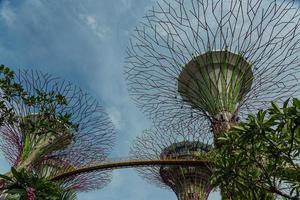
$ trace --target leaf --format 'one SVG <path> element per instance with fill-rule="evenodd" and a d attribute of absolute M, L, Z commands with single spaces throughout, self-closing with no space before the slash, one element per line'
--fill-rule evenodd
<path fill-rule="evenodd" d="M 288 107 L 288 104 L 290 100 L 290 98 L 289 98 L 283 103 L 283 107 L 284 109 Z"/>
<path fill-rule="evenodd" d="M 230 139 L 226 137 L 218 137 L 217 140 L 222 141 L 228 141 Z"/>
<path fill-rule="evenodd" d="M 19 173 L 18 173 L 14 167 L 13 168 L 12 166 L 11 171 L 14 177 L 18 180 L 21 178 Z"/>
<path fill-rule="evenodd" d="M 10 189 L 5 192 L 5 193 L 14 195 L 15 194 L 22 195 L 26 194 L 26 191 L 23 189 Z"/>
<path fill-rule="evenodd" d="M 5 175 L 1 174 L 0 174 L 0 178 L 2 178 L 9 181 L 14 181 L 9 177 Z"/>
<path fill-rule="evenodd" d="M 293 99 L 293 104 L 296 108 L 300 108 L 300 100 L 296 98 Z"/>
<path fill-rule="evenodd" d="M 281 110 L 277 104 L 276 103 L 272 101 L 271 104 L 274 111 L 277 111 L 274 113 L 278 112 L 277 113 L 283 114 Z"/>
<path fill-rule="evenodd" d="M 232 130 L 235 130 L 244 132 L 247 130 L 242 126 L 232 126 Z"/>

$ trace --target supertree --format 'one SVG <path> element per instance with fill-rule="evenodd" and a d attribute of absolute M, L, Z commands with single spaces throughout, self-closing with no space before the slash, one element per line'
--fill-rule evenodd
<path fill-rule="evenodd" d="M 113 145 L 115 132 L 114 127 L 108 116 L 98 101 L 81 89 L 71 83 L 38 71 L 28 70 L 20 70 L 15 73 L 8 68 L 1 66 L 1 123 L 0 134 L 1 140 L 0 147 L 4 155 L 16 172 L 28 171 L 37 176 L 49 179 L 55 175 L 71 169 L 77 169 L 94 162 L 103 162 L 107 157 Z M 79 174 L 57 182 L 65 191 L 87 191 L 93 189 L 104 187 L 110 180 L 110 175 L 109 171 L 105 172 L 94 171 L 89 173 Z M 12 171 L 6 174 L 8 178 L 13 176 Z M 1 185 L 5 186 L 4 178 Z"/>
<path fill-rule="evenodd" d="M 112 124 L 97 101 L 77 87 L 68 82 L 37 71 L 27 70 L 21 70 L 15 73 L 8 68 L 0 66 L 1 77 L 0 81 L 1 93 L 0 105 L 1 109 L 0 125 L 1 141 L 1 149 L 12 167 L 11 171 L 0 176 L 0 188 L 2 196 L 14 193 L 16 188 L 21 192 L 16 197 L 32 199 L 45 199 L 52 195 L 56 198 L 69 200 L 75 198 L 77 191 L 87 191 L 104 187 L 110 180 L 110 171 L 114 169 L 130 167 L 159 166 L 187 166 L 191 167 L 202 166 L 205 161 L 199 159 L 175 158 L 143 159 L 133 157 L 114 160 L 107 160 L 107 154 L 111 148 L 114 137 L 114 130 Z"/>
<path fill-rule="evenodd" d="M 158 127 L 145 131 L 144 134 L 136 139 L 130 151 L 130 156 L 115 160 L 114 159 L 99 163 L 95 162 L 78 169 L 69 169 L 54 175 L 52 180 L 57 181 L 71 178 L 75 175 L 96 171 L 101 171 L 126 168 L 136 168 L 143 177 L 150 182 L 154 183 L 160 187 L 172 189 L 180 200 L 191 199 L 207 199 L 212 188 L 210 181 L 212 170 L 212 163 L 210 158 L 214 152 L 209 151 L 212 149 L 210 136 L 204 137 L 205 133 L 209 133 L 209 126 L 191 126 L 179 124 L 176 126 L 172 125 L 169 127 Z"/>
<path fill-rule="evenodd" d="M 211 163 L 208 158 L 211 152 L 212 146 L 208 144 L 208 141 L 204 141 L 201 133 L 208 131 L 203 126 L 201 130 L 195 127 L 179 126 L 173 127 L 153 128 L 154 129 L 144 131 L 143 135 L 137 137 L 131 149 L 131 154 L 135 157 L 142 160 L 143 159 L 156 160 L 162 159 L 169 160 L 184 159 L 189 161 L 194 160 L 202 160 L 203 162 L 197 166 L 172 166 L 168 165 L 147 167 L 138 169 L 139 174 L 148 181 L 157 185 L 161 188 L 168 188 L 173 190 L 179 200 L 185 200 L 190 199 L 194 200 L 207 199 L 212 189 L 211 183 L 212 167 Z"/>
<path fill-rule="evenodd" d="M 193 125 L 194 124 L 209 123 L 211 128 L 210 133 L 213 137 L 212 145 L 218 148 L 222 146 L 218 139 L 223 134 L 228 132 L 232 126 L 236 124 L 248 114 L 256 110 L 265 108 L 270 101 L 281 102 L 294 95 L 299 95 L 299 65 L 300 61 L 298 56 L 300 44 L 299 25 L 300 25 L 299 8 L 295 0 L 284 1 L 280 0 L 177 0 L 173 1 L 163 1 L 151 9 L 141 23 L 134 31 L 127 52 L 126 75 L 130 92 L 139 107 L 158 125 L 179 123 Z M 231 199 L 234 197 L 222 195 L 226 198 Z"/>
<path fill-rule="evenodd" d="M 212 129 L 212 133 L 216 139 L 221 133 L 226 132 L 246 114 L 258 109 L 263 109 L 270 100 L 281 102 L 299 91 L 299 59 L 298 55 L 300 43 L 299 28 L 299 9 L 296 1 L 268 0 L 176 0 L 171 2 L 163 1 L 159 3 L 148 13 L 132 35 L 131 43 L 127 51 L 126 73 L 130 92 L 139 107 L 154 121 L 159 124 L 163 123 L 168 124 L 176 123 L 178 118 L 182 121 L 210 121 Z"/>

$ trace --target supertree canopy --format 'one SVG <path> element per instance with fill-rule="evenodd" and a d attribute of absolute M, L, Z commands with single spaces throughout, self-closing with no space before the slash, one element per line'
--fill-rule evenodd
<path fill-rule="evenodd" d="M 212 188 L 210 184 L 212 172 L 212 166 L 209 160 L 209 153 L 212 146 L 202 139 L 201 132 L 207 130 L 199 129 L 195 132 L 195 128 L 188 128 L 185 126 L 180 126 L 174 127 L 155 128 L 150 130 L 146 130 L 143 134 L 136 139 L 131 149 L 131 154 L 138 159 L 159 160 L 202 160 L 203 162 L 197 166 L 170 166 L 166 165 L 162 166 L 155 166 L 138 169 L 139 174 L 144 178 L 151 183 L 154 183 L 160 187 L 172 189 L 179 200 L 184 200 L 191 199 L 196 200 L 207 199 Z"/>
<path fill-rule="evenodd" d="M 291 96 L 299 93 L 299 70 L 300 24 L 299 7 L 294 0 L 188 0 L 176 0 L 159 3 L 148 13 L 132 35 L 130 46 L 127 51 L 126 73 L 130 92 L 137 103 L 147 115 L 157 123 L 175 124 L 179 118 L 182 122 L 191 119 L 197 123 L 204 120 L 210 121 L 215 138 L 221 133 L 229 130 L 232 124 L 237 123 L 239 117 L 244 117 L 246 113 L 265 107 L 270 100 L 280 102 Z"/>
<path fill-rule="evenodd" d="M 1 122 L 0 135 L 1 139 L 0 148 L 11 165 L 17 171 L 28 171 L 41 177 L 50 178 L 55 175 L 71 169 L 75 169 L 83 167 L 93 162 L 101 162 L 106 159 L 113 145 L 115 131 L 112 123 L 98 101 L 79 88 L 68 82 L 51 76 L 51 75 L 31 70 L 20 70 L 16 73 L 14 73 L 4 66 L 1 66 L 2 78 L 0 82 L 1 86 Z M 58 181 L 65 190 L 82 191 L 87 191 L 91 189 L 101 188 L 109 182 L 110 178 L 110 172 L 92 172 L 73 176 L 67 179 Z M 12 172 L 5 174 L 11 176 Z"/>

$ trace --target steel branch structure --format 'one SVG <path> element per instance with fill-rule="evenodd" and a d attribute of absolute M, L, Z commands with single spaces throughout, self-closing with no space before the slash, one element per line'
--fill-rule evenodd
<path fill-rule="evenodd" d="M 172 189 L 175 193 L 179 200 L 186 200 L 191 199 L 196 200 L 207 199 L 212 188 L 210 184 L 213 164 L 210 160 L 210 151 L 212 146 L 207 143 L 207 141 L 202 140 L 201 133 L 207 131 L 204 126 L 203 129 L 196 129 L 193 127 L 187 128 L 187 126 L 170 126 L 172 127 L 156 128 L 145 131 L 143 135 L 137 138 L 131 149 L 131 154 L 140 159 L 158 160 L 162 159 L 187 160 L 190 165 L 186 165 L 176 166 L 172 165 L 156 166 L 151 166 L 144 168 L 138 170 L 139 174 L 144 178 L 151 183 L 154 183 L 160 187 Z M 192 162 L 202 161 L 196 166 L 192 165 Z"/>
<path fill-rule="evenodd" d="M 26 70 L 19 70 L 15 75 L 14 82 L 23 86 L 25 97 L 16 96 L 10 101 L 5 100 L 7 106 L 13 111 L 18 120 L 13 123 L 6 123 L 1 126 L 0 133 L 1 140 L 0 147 L 5 156 L 12 166 L 18 170 L 25 169 L 45 177 L 51 177 L 63 172 L 68 169 L 74 169 L 79 168 L 93 162 L 101 162 L 106 159 L 113 145 L 115 132 L 114 127 L 108 116 L 98 101 L 82 90 L 71 83 L 38 71 Z M 110 180 L 110 172 L 94 172 L 77 175 L 60 183 L 66 190 L 85 191 L 104 187 Z"/>
<path fill-rule="evenodd" d="M 228 130 L 247 114 L 265 107 L 271 101 L 281 102 L 292 96 L 299 96 L 300 64 L 299 54 L 300 46 L 300 15 L 299 6 L 295 0 L 177 0 L 171 1 L 163 0 L 145 15 L 143 20 L 133 33 L 127 52 L 126 72 L 129 90 L 137 104 L 154 122 L 156 126 L 175 125 L 179 124 L 183 126 L 202 127 L 208 124 L 211 129 L 207 131 L 197 132 L 198 127 L 188 133 L 199 133 L 200 140 L 188 140 L 182 143 L 174 140 L 166 146 L 159 143 L 167 134 L 170 139 L 174 134 L 158 133 L 156 131 L 138 139 L 135 146 L 134 154 L 151 157 L 153 154 L 157 157 L 174 155 L 181 156 L 182 151 L 185 156 L 194 159 L 188 152 L 194 148 L 201 152 L 201 148 L 197 146 L 189 148 L 196 142 L 201 140 L 208 141 L 219 149 L 222 145 L 217 139 Z M 197 169 L 185 170 L 180 176 L 178 168 L 151 168 L 140 172 L 151 181 L 165 184 L 172 188 L 180 199 L 204 199 L 208 186 L 205 181 L 201 183 L 197 181 Z M 203 180 L 208 180 L 211 174 L 203 168 Z M 186 180 L 189 174 L 193 174 L 194 179 L 181 184 L 179 179 Z M 193 189 L 186 187 L 192 185 Z M 223 196 L 225 198 L 231 199 L 231 197 Z M 183 190 L 185 195 L 180 195 Z M 214 141 L 210 140 L 213 135 Z"/>
<path fill-rule="evenodd" d="M 280 102 L 294 95 L 299 95 L 300 61 L 298 54 L 300 49 L 300 17 L 299 6 L 295 0 L 189 0 L 180 0 L 168 1 L 164 0 L 149 11 L 133 34 L 127 53 L 126 75 L 130 92 L 139 107 L 157 124 L 175 124 L 179 121 L 198 124 L 206 120 L 210 122 L 215 136 L 222 132 L 226 131 L 245 114 L 264 107 L 270 100 Z"/>

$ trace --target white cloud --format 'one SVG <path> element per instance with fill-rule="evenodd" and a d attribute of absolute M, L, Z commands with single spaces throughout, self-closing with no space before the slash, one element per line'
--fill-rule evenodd
<path fill-rule="evenodd" d="M 91 27 L 92 29 L 96 29 L 97 27 L 97 22 L 95 18 L 96 17 L 90 16 L 86 16 L 86 21 L 87 25 Z"/>
<path fill-rule="evenodd" d="M 109 107 L 111 108 L 107 109 L 108 114 L 112 122 L 117 130 L 120 130 L 123 126 L 122 118 L 121 116 L 121 112 L 115 107 Z"/>
<path fill-rule="evenodd" d="M 109 27 L 101 23 L 100 25 L 99 21 L 95 18 L 97 17 L 90 15 L 85 15 L 81 14 L 80 17 L 83 21 L 90 29 L 95 35 L 101 39 L 105 39 L 110 33 L 111 31 Z"/>
<path fill-rule="evenodd" d="M 16 19 L 16 15 L 14 11 L 12 9 L 9 2 L 8 1 L 4 1 L 0 9 L 1 9 L 0 12 L 0 19 L 4 21 L 7 25 L 11 26 L 14 22 Z"/>
<path fill-rule="evenodd" d="M 125 11 L 130 9 L 132 6 L 132 0 L 121 0 L 122 7 L 121 5 L 120 7 L 121 11 Z"/>

